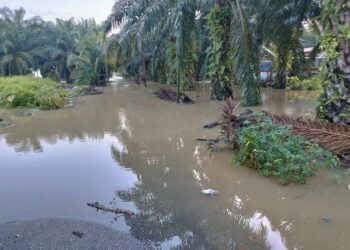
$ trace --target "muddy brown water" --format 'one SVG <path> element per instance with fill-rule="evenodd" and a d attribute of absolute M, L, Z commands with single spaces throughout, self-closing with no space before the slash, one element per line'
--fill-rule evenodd
<path fill-rule="evenodd" d="M 33 116 L 21 117 L 9 110 L 0 110 L 0 115 L 16 122 L 14 127 L 0 129 L 0 223 L 37 218 L 74 218 L 106 224 L 119 230 L 132 233 L 135 237 L 160 249 L 287 249 L 350 249 L 350 200 L 349 179 L 345 176 L 338 184 L 334 183 L 334 171 L 321 171 L 305 185 L 280 186 L 275 179 L 262 177 L 251 169 L 230 165 L 232 153 L 222 152 L 211 155 L 204 145 L 197 142 L 195 138 L 215 138 L 217 130 L 204 130 L 201 126 L 218 118 L 222 103 L 210 101 L 207 89 L 188 94 L 197 100 L 193 105 L 178 105 L 154 98 L 151 91 L 157 87 L 151 84 L 148 88 L 129 84 L 121 80 L 115 85 L 104 89 L 105 94 L 81 98 L 75 108 L 43 112 L 38 112 Z M 274 113 L 284 113 L 294 116 L 313 117 L 313 101 L 317 95 L 313 93 L 265 90 L 263 94 L 264 109 Z M 96 202 L 113 207 L 125 208 L 137 212 L 137 216 L 130 218 L 116 217 L 112 214 L 99 212 L 86 206 L 86 202 Z M 209 188 L 219 190 L 219 195 L 214 197 L 203 196 L 200 191 Z M 245 111 L 241 107 L 237 112 Z"/>

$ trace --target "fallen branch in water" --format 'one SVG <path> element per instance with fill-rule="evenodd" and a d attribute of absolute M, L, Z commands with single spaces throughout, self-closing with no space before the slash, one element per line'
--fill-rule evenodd
<path fill-rule="evenodd" d="M 212 142 L 216 143 L 220 141 L 217 139 L 210 139 L 198 138 L 195 140 L 202 142 Z"/>
<path fill-rule="evenodd" d="M 178 99 L 177 92 L 171 89 L 167 89 L 161 88 L 157 91 L 155 91 L 155 95 L 159 97 L 161 99 L 173 102 L 178 102 Z M 188 97 L 185 93 L 181 92 L 179 94 L 179 102 L 182 104 L 193 104 L 194 102 L 193 100 Z"/>
<path fill-rule="evenodd" d="M 108 208 L 102 205 L 97 202 L 93 203 L 87 203 L 88 206 L 104 211 L 119 214 L 123 214 L 129 216 L 135 215 L 135 213 L 131 211 L 117 208 L 116 209 Z"/>

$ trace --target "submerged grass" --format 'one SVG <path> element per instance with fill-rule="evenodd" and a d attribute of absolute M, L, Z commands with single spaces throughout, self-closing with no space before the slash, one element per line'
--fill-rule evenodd
<path fill-rule="evenodd" d="M 13 77 L 0 77 L 0 106 L 11 108 L 39 108 L 44 110 L 57 109 L 63 107 L 66 103 L 68 99 L 68 92 L 64 89 L 57 83 L 51 80 L 47 79 L 36 78 L 32 76 L 15 76 Z"/>

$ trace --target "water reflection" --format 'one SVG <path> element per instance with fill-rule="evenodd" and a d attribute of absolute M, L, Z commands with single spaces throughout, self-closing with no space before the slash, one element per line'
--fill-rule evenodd
<path fill-rule="evenodd" d="M 266 216 L 259 212 L 255 212 L 252 216 L 248 218 L 236 213 L 230 209 L 227 209 L 226 211 L 229 217 L 236 220 L 246 228 L 255 234 L 248 237 L 252 242 L 257 242 L 256 237 L 257 236 L 262 238 L 269 249 L 278 250 L 288 249 L 286 245 L 286 241 L 279 230 L 273 228 L 271 222 Z M 237 206 L 237 204 L 234 205 Z"/>
<path fill-rule="evenodd" d="M 266 248 L 264 243 L 257 244 L 261 239 L 251 242 L 247 238 L 239 239 L 241 235 L 245 235 L 238 223 L 227 225 L 230 229 L 225 232 L 220 231 L 220 224 L 215 223 L 215 216 L 224 219 L 224 214 L 215 208 L 216 212 L 212 213 L 212 205 L 205 203 L 214 201 L 201 196 L 200 190 L 210 184 L 210 179 L 206 171 L 212 166 L 207 162 L 212 162 L 205 147 L 196 143 L 192 136 L 184 131 L 175 135 L 173 129 L 161 130 L 163 129 L 152 130 L 153 119 L 137 126 L 137 121 L 132 119 L 137 116 L 134 111 L 125 113 L 122 119 L 129 124 L 128 130 L 134 131 L 128 134 L 125 129 L 120 129 L 118 137 L 121 142 L 128 145 L 128 153 L 126 154 L 114 147 L 110 147 L 113 157 L 120 165 L 133 169 L 140 180 L 135 187 L 117 193 L 118 198 L 126 202 L 133 202 L 139 211 L 138 216 L 126 218 L 126 222 L 134 236 L 144 241 L 150 242 L 163 249 L 212 249 L 216 248 L 233 249 L 239 246 L 258 249 Z M 147 144 L 148 137 L 156 138 L 156 143 Z M 172 127 L 171 119 L 164 119 L 167 123 L 162 125 Z M 207 228 L 211 228 L 216 231 L 210 234 Z M 142 135 L 143 130 L 149 131 L 147 135 Z M 188 123 L 185 130 L 194 125 Z M 190 180 L 194 177 L 196 181 L 195 184 Z M 174 111 L 171 115 L 177 115 Z M 160 136 L 156 137 L 158 132 Z"/>
<path fill-rule="evenodd" d="M 38 113 L 35 117 L 17 117 L 16 126 L 0 130 L 0 170 L 0 200 L 5 201 L 0 208 L 0 220 L 8 217 L 19 219 L 24 210 L 32 217 L 47 216 L 60 216 L 92 218 L 101 222 L 111 221 L 112 215 L 101 215 L 85 207 L 86 202 L 98 201 L 104 204 L 111 202 L 113 206 L 139 211 L 137 216 L 125 219 L 125 230 L 129 230 L 138 238 L 162 249 L 276 249 L 298 248 L 313 249 L 318 245 L 304 233 L 313 231 L 320 236 L 323 245 L 331 249 L 329 237 L 337 235 L 337 231 L 331 232 L 318 223 L 305 223 L 305 218 L 318 222 L 323 213 L 339 219 L 339 224 L 345 229 L 349 222 L 348 215 L 349 199 L 342 199 L 348 190 L 340 192 L 329 187 L 323 188 L 316 184 L 310 186 L 281 188 L 274 180 L 263 178 L 248 169 L 229 165 L 232 155 L 225 153 L 210 154 L 203 145 L 197 143 L 195 138 L 216 138 L 217 130 L 201 130 L 202 125 L 216 120 L 221 109 L 221 103 L 209 101 L 208 91 L 188 93 L 199 97 L 197 104 L 186 106 L 176 105 L 155 99 L 152 95 L 152 87 L 124 86 L 107 87 L 104 95 L 85 98 L 82 104 L 73 109 Z M 276 113 L 285 113 L 297 116 L 314 111 L 312 104 L 282 91 L 267 90 L 263 92 L 264 110 Z M 221 193 L 215 197 L 206 197 L 199 192 L 204 188 L 215 188 Z M 281 197 L 293 197 L 308 192 L 310 196 L 299 199 L 281 199 Z M 350 244 L 346 237 L 342 237 L 337 246 Z M 301 216 L 297 211 L 303 206 L 307 207 Z M 124 222 L 118 219 L 116 226 L 119 230 Z M 335 205 L 338 214 L 333 214 Z M 241 107 L 238 112 L 246 111 Z"/>
<path fill-rule="evenodd" d="M 199 226 L 195 226 L 197 223 L 195 219 L 183 214 L 183 216 L 173 207 L 165 201 L 158 198 L 153 192 L 146 189 L 141 183 L 130 190 L 118 192 L 118 196 L 124 201 L 129 202 L 131 201 L 135 203 L 138 208 L 142 210 L 135 216 L 126 218 L 126 223 L 130 226 L 132 234 L 136 237 L 155 245 L 157 247 L 161 246 L 170 249 L 170 247 L 179 247 L 191 249 L 209 249 L 210 243 L 206 240 L 204 228 L 200 228 Z"/>

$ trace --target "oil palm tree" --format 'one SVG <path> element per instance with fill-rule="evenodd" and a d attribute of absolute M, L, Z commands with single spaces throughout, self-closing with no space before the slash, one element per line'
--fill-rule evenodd
<path fill-rule="evenodd" d="M 88 84 L 97 86 L 106 85 L 108 81 L 109 77 L 109 67 L 113 67 L 113 61 L 109 60 L 108 54 L 108 50 L 109 46 L 108 41 L 101 32 L 92 31 L 82 40 L 81 40 L 76 49 L 79 54 L 78 55 L 70 54 L 68 58 L 68 66 L 72 72 L 72 78 L 75 83 L 82 84 Z"/>
<path fill-rule="evenodd" d="M 284 89 L 286 86 L 286 82 L 289 58 L 293 58 L 295 64 L 304 61 L 303 49 L 301 44 L 302 28 L 302 22 L 309 19 L 314 18 L 320 14 L 320 8 L 319 1 L 307 0 L 282 0 L 278 1 L 274 0 L 267 0 L 259 1 L 253 0 L 253 3 L 256 7 L 255 19 L 256 27 L 255 33 L 257 34 L 258 40 L 268 46 L 274 46 L 276 53 L 275 63 L 276 75 L 272 86 L 279 89 Z"/>
<path fill-rule="evenodd" d="M 232 21 L 231 4 L 228 2 L 220 1 L 216 1 L 206 17 L 208 26 L 210 46 L 209 49 L 208 74 L 212 82 L 212 90 L 211 99 L 216 100 L 223 100 L 233 95 L 232 94 L 231 82 L 233 75 L 233 43 L 230 36 L 232 27 Z"/>
<path fill-rule="evenodd" d="M 321 104 L 318 110 L 320 116 L 327 119 L 332 122 L 350 125 L 350 111 L 349 107 L 350 99 L 350 54 L 349 50 L 350 46 L 350 0 L 328 0 L 324 2 L 322 17 L 325 31 L 323 37 L 322 46 L 326 51 L 326 61 L 325 61 L 323 74 L 325 79 L 324 86 L 324 90 L 320 100 Z"/>
<path fill-rule="evenodd" d="M 0 11 L 0 23 L 1 27 L 0 34 L 0 66 L 2 74 L 7 76 L 10 75 L 27 74 L 30 70 L 32 59 L 31 51 L 32 49 L 29 45 L 29 35 L 28 31 L 24 28 L 24 17 L 25 13 L 24 9 L 20 9 L 12 11 L 7 8 L 2 8 Z"/>
<path fill-rule="evenodd" d="M 244 104 L 248 106 L 260 104 L 260 99 L 258 87 L 255 83 L 257 61 L 248 59 L 248 52 L 252 47 L 252 38 L 244 9 L 239 1 L 197 1 L 181 0 L 167 1 L 163 0 L 157 1 L 130 1 L 120 0 L 115 3 L 113 11 L 106 23 L 107 31 L 110 31 L 115 24 L 122 24 L 124 19 L 124 25 L 120 35 L 122 43 L 127 36 L 128 38 L 127 48 L 124 49 L 124 54 L 132 57 L 130 61 L 141 61 L 134 58 L 141 56 L 143 48 L 157 48 L 152 50 L 152 55 L 159 55 L 161 50 L 168 46 L 174 46 L 174 53 L 175 63 L 167 62 L 167 69 L 175 65 L 177 73 L 176 77 L 178 88 L 183 87 L 182 81 L 184 74 L 188 79 L 189 75 L 185 72 L 195 60 L 191 55 L 193 52 L 193 39 L 199 36 L 194 33 L 198 30 L 198 24 L 201 16 L 207 15 L 214 5 L 223 2 L 227 8 L 228 16 L 234 16 L 225 22 L 230 26 L 235 26 L 237 30 L 228 30 L 225 35 L 226 42 L 222 49 L 212 49 L 211 56 L 213 65 L 215 63 L 213 58 L 218 57 L 221 62 L 231 60 L 227 49 L 231 50 L 230 43 L 235 44 L 238 48 L 232 52 L 233 61 L 238 60 L 244 60 L 246 67 L 226 67 L 223 73 L 218 68 L 219 63 L 215 66 L 210 65 L 212 74 L 213 82 L 217 82 L 218 78 L 224 79 L 224 85 L 229 97 L 232 93 L 229 86 L 233 70 L 237 74 L 236 79 L 241 82 L 244 95 Z M 224 77 L 217 77 L 216 73 L 220 73 Z M 219 99 L 219 95 L 215 95 L 215 99 Z M 220 56 L 224 50 L 225 56 Z M 222 85 L 219 82 L 216 86 Z"/>

